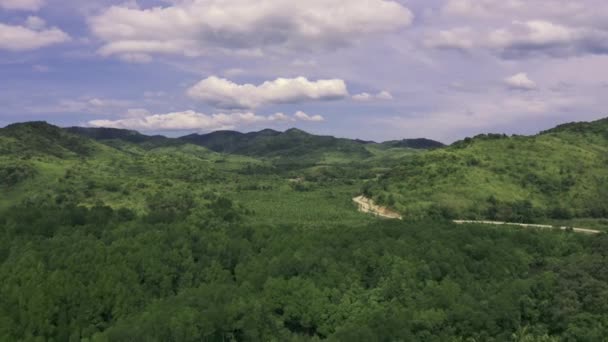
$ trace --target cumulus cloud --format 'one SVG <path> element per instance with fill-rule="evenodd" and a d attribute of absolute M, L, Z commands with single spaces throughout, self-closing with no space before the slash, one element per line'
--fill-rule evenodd
<path fill-rule="evenodd" d="M 308 115 L 307 113 L 300 111 L 299 111 L 295 113 L 294 117 L 299 120 L 303 121 L 316 122 L 321 122 L 325 120 L 322 115 Z"/>
<path fill-rule="evenodd" d="M 441 29 L 431 30 L 424 42 L 427 47 L 464 50 L 484 49 L 502 58 L 509 59 L 519 59 L 537 57 L 548 57 L 557 58 L 590 55 L 608 55 L 608 27 L 605 19 L 608 15 L 608 8 L 604 0 L 567 1 L 557 0 L 446 0 L 440 11 L 439 21 Z"/>
<path fill-rule="evenodd" d="M 0 0 L 0 8 L 8 10 L 19 10 L 36 11 L 40 9 L 40 8 L 44 6 L 44 0 Z"/>
<path fill-rule="evenodd" d="M 470 50 L 476 48 L 486 49 L 501 57 L 509 59 L 526 58 L 538 56 L 561 57 L 576 56 L 594 54 L 608 54 L 608 31 L 585 27 L 571 27 L 544 20 L 532 20 L 524 22 L 515 21 L 505 26 L 488 31 L 480 30 L 475 30 L 469 27 L 443 30 L 429 34 L 425 42 L 425 46 L 442 49 Z"/>
<path fill-rule="evenodd" d="M 36 16 L 30 16 L 26 19 L 25 26 L 33 30 L 39 30 L 43 29 L 46 25 L 46 22 L 42 19 Z"/>
<path fill-rule="evenodd" d="M 279 78 L 273 81 L 266 81 L 260 85 L 246 84 L 238 84 L 223 78 L 213 76 L 199 82 L 186 91 L 191 98 L 199 100 L 216 108 L 231 109 L 250 109 L 266 105 L 274 104 L 299 103 L 307 101 L 330 100 L 341 99 L 349 95 L 345 81 L 338 79 L 311 81 L 304 77 L 292 78 Z"/>
<path fill-rule="evenodd" d="M 312 0 L 305 1 L 269 0 L 261 2 L 246 0 L 174 0 L 170 6 L 162 7 L 142 8 L 131 6 L 113 6 L 106 9 L 100 14 L 89 19 L 91 29 L 95 35 L 106 43 L 99 51 L 103 55 L 144 54 L 176 54 L 188 56 L 198 56 L 219 51 L 228 51 L 259 55 L 269 50 L 326 50 L 351 44 L 368 35 L 394 31 L 409 26 L 414 18 L 409 9 L 395 1 L 381 0 Z"/>
<path fill-rule="evenodd" d="M 376 94 L 372 94 L 365 92 L 351 96 L 354 101 L 364 102 L 379 100 L 392 100 L 393 98 L 392 94 L 390 92 L 386 91 L 382 91 Z"/>
<path fill-rule="evenodd" d="M 127 117 L 119 120 L 94 120 L 89 122 L 89 126 L 140 130 L 145 131 L 207 131 L 223 129 L 233 129 L 239 127 L 262 123 L 266 124 L 280 122 L 287 122 L 299 120 L 304 121 L 324 121 L 323 117 L 318 115 L 310 116 L 302 112 L 298 112 L 292 117 L 279 113 L 267 116 L 258 115 L 252 112 L 234 113 L 204 114 L 192 110 L 162 114 L 151 114 L 145 110 L 141 109 L 129 110 Z"/>
<path fill-rule="evenodd" d="M 37 28 L 22 26 L 16 26 L 0 23 L 0 50 L 5 50 L 18 52 L 21 51 L 33 50 L 69 41 L 70 39 L 69 35 L 57 28 L 44 29 L 43 27 Z M 26 24 L 29 26 L 39 26 L 44 23 L 35 19 L 30 19 Z"/>
<path fill-rule="evenodd" d="M 443 14 L 473 17 L 486 17 L 502 14 L 506 12 L 520 9 L 526 5 L 524 1 L 520 0 L 504 0 L 500 1 L 494 0 L 448 0 L 442 9 Z"/>
<path fill-rule="evenodd" d="M 504 82 L 510 89 L 519 90 L 523 90 L 528 91 L 537 89 L 537 84 L 529 78 L 526 73 L 519 73 L 505 79 Z"/>
<path fill-rule="evenodd" d="M 540 55 L 557 57 L 562 56 L 572 56 L 588 54 L 608 54 L 608 31 L 603 31 L 596 29 L 565 26 L 542 20 L 515 22 L 508 28 L 495 30 L 489 34 L 489 46 L 497 49 L 504 57 L 513 58 Z"/>
<path fill-rule="evenodd" d="M 467 27 L 455 28 L 447 30 L 441 30 L 428 35 L 427 36 L 424 42 L 425 46 L 433 48 L 444 49 L 469 50 L 474 47 L 474 41 L 472 28 Z"/>

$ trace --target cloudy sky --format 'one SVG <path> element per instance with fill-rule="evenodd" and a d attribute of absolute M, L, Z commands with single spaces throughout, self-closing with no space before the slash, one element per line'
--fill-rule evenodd
<path fill-rule="evenodd" d="M 335 0 L 117 0 L 0 0 L 0 127 L 15 121 L 45 120 L 60 125 L 110 126 L 171 135 L 227 129 L 249 131 L 268 127 L 278 129 L 296 127 L 316 133 L 379 140 L 426 137 L 448 142 L 483 132 L 530 134 L 562 122 L 598 119 L 608 115 L 608 3 L 604 0 Z"/>

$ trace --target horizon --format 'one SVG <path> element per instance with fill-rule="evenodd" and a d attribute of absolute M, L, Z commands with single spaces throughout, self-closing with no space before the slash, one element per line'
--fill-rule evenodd
<path fill-rule="evenodd" d="M 465 137 L 491 132 L 530 135 L 565 122 L 597 120 L 608 105 L 608 47 L 605 43 L 608 31 L 604 24 L 608 5 L 598 0 L 583 0 L 565 7 L 559 0 L 519 1 L 424 0 L 314 1 L 296 4 L 282 0 L 272 0 L 262 7 L 240 0 L 227 0 L 222 7 L 209 0 L 96 0 L 84 2 L 67 0 L 0 0 L 0 34 L 7 38 L 0 42 L 0 73 L 4 81 L 0 88 L 0 127 L 15 122 L 42 120 L 61 126 L 90 126 L 122 128 L 170 136 L 176 132 L 201 133 L 221 130 L 256 131 L 266 127 L 279 130 L 294 127 L 317 134 L 381 141 L 418 136 L 449 143 Z"/>
<path fill-rule="evenodd" d="M 256 130 L 221 129 L 207 132 L 197 132 L 183 133 L 167 134 L 130 129 L 126 128 L 85 126 L 63 126 L 54 124 L 44 120 L 33 120 L 35 121 L 14 122 L 0 127 L 2 129 L 12 125 L 34 123 L 43 123 L 58 127 L 62 129 L 77 128 L 106 129 L 126 130 L 133 131 L 146 136 L 159 136 L 167 138 L 178 139 L 192 134 L 205 135 L 221 132 L 234 132 L 242 134 L 257 133 L 267 130 L 274 131 L 280 133 L 284 133 L 290 130 L 299 130 L 305 133 L 315 135 L 324 135 L 310 131 L 296 127 L 291 127 L 284 129 L 276 129 L 268 127 Z M 520 135 L 523 136 L 534 136 L 540 134 L 545 131 L 567 124 L 585 122 L 590 123 L 601 120 L 608 119 L 608 117 L 603 117 L 596 120 L 590 121 L 575 121 L 563 122 L 551 127 L 543 129 L 531 134 L 509 134 L 502 132 L 483 132 L 475 135 L 462 137 L 453 141 L 447 142 L 426 137 L 404 137 L 395 139 L 381 140 L 370 140 L 358 137 L 350 137 L 331 135 L 325 135 L 341 139 L 356 140 L 379 144 L 392 141 L 409 140 L 419 140 L 424 139 L 438 142 L 448 146 L 458 141 L 461 141 L 467 138 L 473 138 L 478 135 L 489 134 L 504 134 L 508 136 Z"/>

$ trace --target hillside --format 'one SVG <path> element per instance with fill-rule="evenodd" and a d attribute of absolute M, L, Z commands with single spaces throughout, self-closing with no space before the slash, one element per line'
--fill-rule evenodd
<path fill-rule="evenodd" d="M 417 139 L 407 139 L 392 141 L 383 142 L 382 144 L 389 147 L 398 148 L 427 149 L 435 149 L 445 147 L 443 143 L 436 141 L 428 139 L 422 138 Z"/>
<path fill-rule="evenodd" d="M 460 204 L 457 192 L 442 198 L 441 191 L 461 187 L 464 204 L 471 200 L 465 195 L 495 189 L 520 194 L 513 180 L 522 172 L 551 171 L 558 165 L 566 170 L 558 184 L 581 193 L 562 198 L 565 204 L 573 203 L 596 191 L 593 175 L 603 175 L 605 159 L 595 160 L 606 146 L 601 134 L 567 130 L 530 137 L 479 136 L 440 150 L 424 151 L 310 135 L 300 131 L 277 132 L 267 131 L 252 139 L 252 147 L 238 146 L 251 156 L 220 153 L 180 140 L 142 136 L 132 131 L 64 129 L 43 123 L 24 123 L 0 129 L 0 341 L 275 341 L 598 341 L 607 335 L 608 277 L 605 269 L 608 245 L 605 234 L 594 236 L 544 231 L 453 224 L 433 217 L 447 212 L 445 198 Z M 385 192 L 404 189 L 404 183 L 440 204 L 419 203 L 421 197 L 410 197 L 426 216 L 424 220 L 382 220 L 358 211 L 352 200 L 363 188 L 381 198 Z M 302 153 L 314 163 L 302 163 L 287 153 Z M 222 140 L 227 133 L 219 132 L 206 142 Z M 479 175 L 487 177 L 487 184 L 468 180 Z M 294 166 L 279 162 L 294 158 Z M 406 195 L 389 193 L 401 201 Z M 454 182 L 450 188 L 439 179 Z"/>
<path fill-rule="evenodd" d="M 67 132 L 107 143 L 111 143 L 113 141 L 122 141 L 140 145 L 142 147 L 151 148 L 165 146 L 172 146 L 184 144 L 178 140 L 165 137 L 160 135 L 150 136 L 142 134 L 136 131 L 130 130 L 110 128 L 75 127 L 64 128 Z"/>
<path fill-rule="evenodd" d="M 438 216 L 449 218 L 480 218 L 510 221 L 532 221 L 541 219 L 608 218 L 608 119 L 587 123 L 575 123 L 563 125 L 535 136 L 482 135 L 457 142 L 447 148 L 413 156 L 385 174 L 381 179 L 366 186 L 365 191 L 381 203 L 394 207 L 408 217 Z"/>
<path fill-rule="evenodd" d="M 58 157 L 77 156 L 85 156 L 93 153 L 98 145 L 88 139 L 84 139 L 77 135 L 71 134 L 45 122 L 32 122 L 28 123 L 19 123 L 10 125 L 4 128 L 0 128 L 0 152 L 5 155 L 12 154 L 17 154 L 24 157 L 34 155 L 50 155 Z"/>
<path fill-rule="evenodd" d="M 266 130 L 246 134 L 227 131 L 211 133 L 206 135 L 189 135 L 180 139 L 191 143 L 209 148 L 217 152 L 258 157 L 280 158 L 283 163 L 298 164 L 317 163 L 329 158 L 333 159 L 352 160 L 371 158 L 373 154 L 363 145 L 352 140 L 335 138 L 334 137 L 313 135 L 297 129 L 290 129 L 284 132 L 279 132 L 271 130 Z"/>

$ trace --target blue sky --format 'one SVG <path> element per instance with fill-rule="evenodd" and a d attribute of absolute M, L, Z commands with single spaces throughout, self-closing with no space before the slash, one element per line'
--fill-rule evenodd
<path fill-rule="evenodd" d="M 377 140 L 426 137 L 448 142 L 484 132 L 531 134 L 563 122 L 599 119 L 608 115 L 608 4 L 599 0 L 396 0 L 309 0 L 301 3 L 285 0 L 149 0 L 127 1 L 99 0 L 0 0 L 0 126 L 19 121 L 43 120 L 60 125 L 110 126 L 171 135 L 227 129 L 247 131 L 268 127 L 278 129 L 294 127 L 317 133 Z"/>

